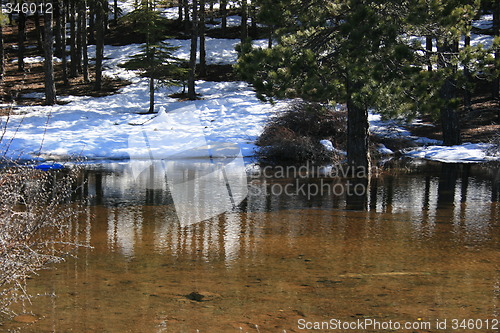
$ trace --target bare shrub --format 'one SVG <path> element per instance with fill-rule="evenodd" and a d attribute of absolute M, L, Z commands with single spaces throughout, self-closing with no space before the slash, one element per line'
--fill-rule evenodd
<path fill-rule="evenodd" d="M 23 301 L 29 301 L 30 297 L 25 287 L 26 279 L 48 264 L 60 262 L 76 247 L 76 243 L 72 241 L 77 213 L 76 207 L 70 201 L 77 169 L 50 172 L 38 170 L 32 167 L 8 164 L 0 169 L 0 310 L 6 314 L 13 314 L 10 307 L 13 302 Z"/>
<path fill-rule="evenodd" d="M 318 103 L 296 102 L 289 106 L 287 110 L 270 120 L 261 136 L 258 138 L 257 143 L 261 148 L 258 153 L 261 160 L 296 162 L 312 161 L 317 162 L 325 162 L 335 160 L 340 158 L 337 153 L 327 151 L 319 141 L 325 139 L 330 140 L 337 149 L 344 149 L 346 140 L 347 126 L 347 119 L 345 111 L 337 111 Z"/>

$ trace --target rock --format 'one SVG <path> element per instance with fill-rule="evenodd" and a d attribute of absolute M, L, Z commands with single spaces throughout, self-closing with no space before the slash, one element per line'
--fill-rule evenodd
<path fill-rule="evenodd" d="M 198 302 L 210 301 L 219 298 L 221 298 L 221 295 L 214 293 L 204 291 L 202 292 L 193 292 L 185 296 L 187 299 L 192 300 Z"/>

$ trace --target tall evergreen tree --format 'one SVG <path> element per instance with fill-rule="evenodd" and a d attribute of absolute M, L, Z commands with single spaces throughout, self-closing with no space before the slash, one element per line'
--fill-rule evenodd
<path fill-rule="evenodd" d="M 348 163 L 369 170 L 368 127 L 368 108 L 376 106 L 381 99 L 382 89 L 386 83 L 413 70 L 407 63 L 412 56 L 408 46 L 401 39 L 402 16 L 405 12 L 404 6 L 397 1 L 371 1 L 352 0 L 333 2 L 331 6 L 296 6 L 300 12 L 293 13 L 301 19 L 296 33 L 281 37 L 280 44 L 270 49 L 258 49 L 248 53 L 242 52 L 237 68 L 244 78 L 251 81 L 259 93 L 273 97 L 301 97 L 305 99 L 326 102 L 345 102 L 348 110 L 348 140 L 347 145 Z"/>

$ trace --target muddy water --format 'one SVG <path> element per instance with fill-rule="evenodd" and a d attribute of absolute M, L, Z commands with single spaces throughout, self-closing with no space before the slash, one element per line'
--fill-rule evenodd
<path fill-rule="evenodd" d="M 39 294 L 26 309 L 36 315 L 35 323 L 3 322 L 2 331 L 18 329 L 24 332 L 310 332 L 314 325 L 371 320 L 380 324 L 414 322 L 425 326 L 421 329 L 391 331 L 426 332 L 498 332 L 500 325 L 493 327 L 500 314 L 500 189 L 498 169 L 473 166 L 428 165 L 411 170 L 387 173 L 371 180 L 367 194 L 355 199 L 330 194 L 310 197 L 255 193 L 251 191 L 248 198 L 237 209 L 206 221 L 187 226 L 180 226 L 171 198 L 165 190 L 148 188 L 146 181 L 131 180 L 123 166 L 118 165 L 101 170 L 85 171 L 86 185 L 81 188 L 81 196 L 90 198 L 82 213 L 78 240 L 93 248 L 81 248 L 75 258 L 41 273 L 29 282 L 30 293 Z M 286 184 L 296 181 L 292 179 L 253 179 L 254 188 L 268 189 L 275 183 Z M 463 330 L 454 319 L 478 319 L 484 329 Z M 349 330 L 353 332 L 381 332 L 386 330 L 368 326 Z M 342 332 L 333 325 L 317 332 Z M 308 178 L 305 182 L 319 182 Z"/>

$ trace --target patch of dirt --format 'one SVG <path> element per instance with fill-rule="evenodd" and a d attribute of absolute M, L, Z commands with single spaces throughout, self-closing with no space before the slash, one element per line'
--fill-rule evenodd
<path fill-rule="evenodd" d="M 473 98 L 471 110 L 467 110 L 463 108 L 459 110 L 459 114 L 461 127 L 462 141 L 475 143 L 484 142 L 488 142 L 500 133 L 500 105 L 498 100 L 494 100 L 489 94 L 483 92 Z M 422 123 L 418 125 L 405 126 L 414 136 L 427 137 L 433 139 L 442 140 L 442 132 L 440 123 L 435 124 L 429 117 L 423 119 Z"/>
<path fill-rule="evenodd" d="M 17 26 L 4 26 L 5 48 L 6 54 L 5 73 L 0 84 L 0 96 L 2 103 L 14 103 L 16 105 L 42 105 L 44 102 L 44 70 L 43 63 L 26 63 L 24 72 L 18 70 L 16 45 L 17 31 Z M 101 91 L 94 91 L 95 77 L 94 79 L 95 66 L 89 66 L 89 82 L 84 82 L 83 77 L 81 76 L 69 78 L 69 84 L 65 85 L 63 81 L 62 68 L 62 63 L 55 63 L 55 68 L 56 92 L 58 97 L 71 95 L 76 96 L 87 96 L 100 97 L 109 95 L 114 93 L 121 88 L 131 83 L 127 81 L 118 79 L 103 78 L 103 83 Z M 43 56 L 42 52 L 37 48 L 34 21 L 30 19 L 27 22 L 27 37 L 25 57 L 30 57 Z M 36 93 L 29 99 L 22 96 L 29 93 Z M 5 108 L 0 110 L 0 114 L 5 114 L 9 111 Z"/>

